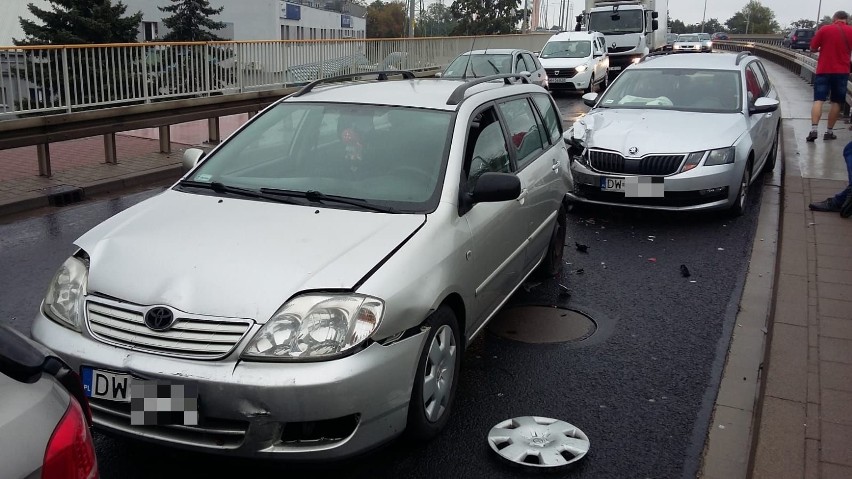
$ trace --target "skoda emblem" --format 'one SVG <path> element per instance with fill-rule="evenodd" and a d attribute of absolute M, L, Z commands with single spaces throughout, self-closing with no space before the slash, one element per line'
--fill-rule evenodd
<path fill-rule="evenodd" d="M 159 306 L 152 308 L 145 314 L 144 321 L 146 326 L 151 329 L 157 331 L 163 331 L 168 329 L 171 327 L 174 320 L 174 316 L 171 310 L 162 306 Z"/>
<path fill-rule="evenodd" d="M 631 155 L 636 155 L 638 152 L 639 151 L 637 147 L 634 146 L 629 148 L 628 153 Z"/>

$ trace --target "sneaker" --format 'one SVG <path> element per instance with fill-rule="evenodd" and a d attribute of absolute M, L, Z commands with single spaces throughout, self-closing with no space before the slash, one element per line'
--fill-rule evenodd
<path fill-rule="evenodd" d="M 849 218 L 852 214 L 852 186 L 847 188 L 847 195 L 845 200 L 840 209 L 840 213 L 841 217 L 845 218 Z"/>
<path fill-rule="evenodd" d="M 831 212 L 837 212 L 841 211 L 841 208 L 835 204 L 833 197 L 820 202 L 810 203 L 809 207 L 812 211 Z"/>
<path fill-rule="evenodd" d="M 815 131 L 811 131 L 806 138 L 806 141 L 809 142 L 813 142 L 817 139 L 818 135 L 819 134 Z"/>
<path fill-rule="evenodd" d="M 837 138 L 833 131 L 826 131 L 824 134 L 823 139 L 826 140 L 832 140 Z"/>

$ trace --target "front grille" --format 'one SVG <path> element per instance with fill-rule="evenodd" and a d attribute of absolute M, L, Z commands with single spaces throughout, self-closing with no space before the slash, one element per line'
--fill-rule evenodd
<path fill-rule="evenodd" d="M 213 318 L 188 314 L 176 311 L 176 318 L 171 328 L 165 331 L 155 331 L 147 327 L 144 322 L 144 313 L 147 307 L 125 303 L 115 304 L 108 300 L 99 298 L 87 300 L 87 320 L 89 329 L 94 337 L 102 341 L 119 346 L 163 355 L 204 359 L 219 359 L 229 354 L 250 329 L 251 322 L 245 319 L 227 318 Z"/>
<path fill-rule="evenodd" d="M 635 159 L 625 159 L 621 154 L 612 152 L 592 150 L 589 154 L 590 163 L 592 168 L 601 172 L 624 174 L 649 175 L 654 176 L 663 176 L 672 174 L 678 171 L 685 155 L 653 155 Z"/>
<path fill-rule="evenodd" d="M 728 197 L 728 188 L 724 187 L 721 191 L 708 194 L 697 191 L 666 191 L 663 198 L 654 197 L 650 198 L 642 197 L 627 197 L 624 193 L 618 192 L 602 191 L 599 186 L 584 184 L 576 184 L 575 193 L 584 198 L 594 201 L 627 205 L 642 206 L 656 206 L 683 207 L 698 206 L 723 200 Z"/>
<path fill-rule="evenodd" d="M 608 53 L 620 53 L 630 51 L 635 49 L 637 47 L 633 46 L 627 46 L 623 47 L 608 47 Z"/>
<path fill-rule="evenodd" d="M 577 71 L 573 68 L 567 68 L 563 69 L 546 69 L 546 72 L 549 78 L 572 78 L 577 75 Z"/>
<path fill-rule="evenodd" d="M 130 403 L 109 401 L 90 397 L 89 402 L 92 412 L 93 418 L 97 425 L 130 433 L 151 436 L 167 441 L 205 447 L 232 449 L 239 447 L 243 443 L 248 427 L 248 422 L 242 421 L 212 418 L 199 415 L 197 426 L 168 425 L 142 426 L 131 425 L 130 418 Z"/>

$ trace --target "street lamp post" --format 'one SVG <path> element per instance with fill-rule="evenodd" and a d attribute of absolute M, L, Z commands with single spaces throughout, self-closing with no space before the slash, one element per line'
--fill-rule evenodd
<path fill-rule="evenodd" d="M 706 14 L 707 0 L 705 0 L 704 3 L 704 8 L 702 20 L 701 29 L 701 33 L 704 33 L 706 17 Z"/>
<path fill-rule="evenodd" d="M 816 27 L 818 28 L 820 23 L 821 17 L 820 18 L 821 12 L 821 6 L 822 0 L 819 0 L 818 9 L 816 20 Z"/>

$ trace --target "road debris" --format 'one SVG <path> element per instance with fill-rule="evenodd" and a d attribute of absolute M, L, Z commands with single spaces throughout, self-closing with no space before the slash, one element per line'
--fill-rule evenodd
<path fill-rule="evenodd" d="M 584 269 L 582 268 L 580 268 L 575 271 L 575 274 L 580 275 L 582 275 L 584 273 Z"/>
<path fill-rule="evenodd" d="M 685 277 L 690 277 L 691 275 L 690 271 L 689 270 L 685 264 L 681 264 L 680 267 L 680 271 L 682 276 Z"/>
<path fill-rule="evenodd" d="M 541 284 L 541 282 L 535 282 L 529 283 L 531 282 L 527 282 L 522 285 L 523 289 L 527 292 L 532 292 L 530 291 Z"/>
<path fill-rule="evenodd" d="M 648 258 L 648 262 L 656 263 L 657 259 L 652 257 L 653 258 Z"/>
<path fill-rule="evenodd" d="M 580 242 L 575 242 L 576 248 L 576 250 L 582 253 L 586 253 L 588 250 L 588 246 L 584 244 L 578 243 Z"/>

